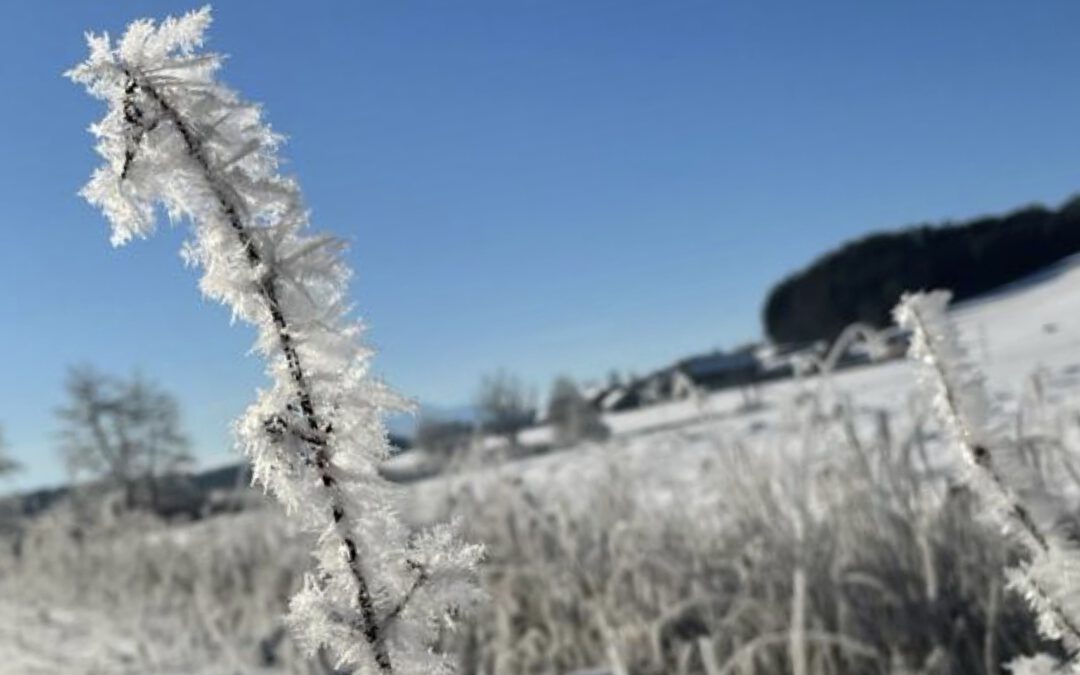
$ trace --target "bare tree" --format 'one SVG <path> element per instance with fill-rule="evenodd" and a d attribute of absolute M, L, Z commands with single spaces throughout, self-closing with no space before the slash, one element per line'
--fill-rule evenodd
<path fill-rule="evenodd" d="M 435 456 L 446 459 L 463 448 L 467 448 L 472 441 L 474 429 L 472 424 L 459 420 L 432 418 L 425 417 L 420 420 L 416 435 L 416 445 L 422 448 Z"/>
<path fill-rule="evenodd" d="M 138 375 L 125 379 L 101 373 L 89 367 L 77 367 L 69 371 L 66 383 L 68 403 L 56 411 L 62 425 L 60 448 L 69 469 L 75 477 L 83 473 L 96 475 L 123 491 L 126 506 L 148 505 L 156 508 L 159 502 L 160 478 L 183 468 L 192 461 L 186 436 L 181 432 L 179 407 L 174 397 Z"/>
<path fill-rule="evenodd" d="M 505 437 L 511 445 L 516 445 L 518 432 L 532 423 L 535 418 L 535 397 L 517 377 L 505 371 L 501 370 L 482 379 L 476 397 L 476 403 L 484 430 Z"/>
<path fill-rule="evenodd" d="M 576 383 L 571 378 L 563 376 L 556 379 L 553 385 L 548 404 L 547 418 L 554 430 L 556 444 L 568 445 L 589 439 L 600 439 L 608 437 L 608 429 L 601 420 L 599 413 L 581 393 Z"/>
<path fill-rule="evenodd" d="M 7 446 L 4 440 L 2 433 L 0 433 L 0 477 L 4 476 L 19 470 L 21 467 L 19 463 L 7 455 Z"/>

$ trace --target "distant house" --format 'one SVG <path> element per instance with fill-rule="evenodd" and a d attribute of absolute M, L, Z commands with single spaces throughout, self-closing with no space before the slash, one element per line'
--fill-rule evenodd
<path fill-rule="evenodd" d="M 615 383 L 589 391 L 587 397 L 594 409 L 605 413 L 623 411 L 663 402 L 691 398 L 706 392 L 731 388 L 741 388 L 746 393 L 760 383 L 793 377 L 796 372 L 812 373 L 826 360 L 830 368 L 841 369 L 902 356 L 907 346 L 909 337 L 903 330 L 892 328 L 873 332 L 873 337 L 854 341 L 835 355 L 835 359 L 828 358 L 829 345 L 825 342 L 789 344 L 756 344 L 728 351 L 717 350 L 685 358 L 626 384 Z"/>
<path fill-rule="evenodd" d="M 647 376 L 635 384 L 641 400 L 647 402 L 685 399 L 703 392 L 727 388 L 745 386 L 761 379 L 763 369 L 752 349 L 748 348 L 730 352 L 716 351 L 686 358 Z"/>
<path fill-rule="evenodd" d="M 614 412 L 638 408 L 641 404 L 640 397 L 632 383 L 628 385 L 615 384 L 595 390 L 587 395 L 587 400 L 597 410 L 603 412 Z"/>
<path fill-rule="evenodd" d="M 716 351 L 686 358 L 626 384 L 615 384 L 590 392 L 589 401 L 600 412 L 616 412 L 668 401 L 685 399 L 697 396 L 703 392 L 725 388 L 745 386 L 767 378 L 767 374 L 752 348 L 748 347 L 730 352 Z"/>
<path fill-rule="evenodd" d="M 744 385 L 752 383 L 759 379 L 763 369 L 753 350 L 748 347 L 737 351 L 727 352 L 717 351 L 684 359 L 676 363 L 671 369 L 685 374 L 698 388 L 711 390 Z"/>
<path fill-rule="evenodd" d="M 810 343 L 786 344 L 781 345 L 767 344 L 758 347 L 755 353 L 758 359 L 762 363 L 766 379 L 792 376 L 795 372 L 805 375 L 819 373 L 822 369 L 833 371 L 902 357 L 906 353 L 910 337 L 910 332 L 895 326 L 879 330 L 862 324 L 851 324 L 831 344 L 821 341 Z"/>
<path fill-rule="evenodd" d="M 824 345 L 807 342 L 805 343 L 789 343 L 785 344 L 765 343 L 758 346 L 754 351 L 755 357 L 761 365 L 766 379 L 772 379 L 776 377 L 789 377 L 793 375 L 792 358 L 801 353 L 810 352 L 817 354 L 824 349 Z"/>

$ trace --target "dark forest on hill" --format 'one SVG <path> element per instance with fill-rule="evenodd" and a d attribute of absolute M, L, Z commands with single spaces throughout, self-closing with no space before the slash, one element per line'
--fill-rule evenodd
<path fill-rule="evenodd" d="M 1001 216 L 985 216 L 959 223 L 914 226 L 898 231 L 873 234 L 847 243 L 821 256 L 806 268 L 785 278 L 769 292 L 762 312 L 766 335 L 775 342 L 790 343 L 832 339 L 851 323 L 861 322 L 880 327 L 890 324 L 890 313 L 904 291 L 941 288 L 952 289 L 956 301 L 970 298 L 1033 273 L 1080 250 L 1080 196 L 1071 198 L 1056 210 L 1035 204 Z"/>

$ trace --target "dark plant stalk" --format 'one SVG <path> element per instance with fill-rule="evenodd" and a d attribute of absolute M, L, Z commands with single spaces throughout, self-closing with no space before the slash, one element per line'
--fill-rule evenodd
<path fill-rule="evenodd" d="M 960 439 L 965 458 L 985 475 L 997 496 L 1010 506 L 1005 515 L 1024 536 L 1020 537 L 1032 554 L 1049 554 L 1052 550 L 1049 537 L 1036 522 L 1029 509 L 1021 503 L 995 465 L 992 451 L 987 445 L 976 441 L 976 436 L 963 413 L 957 399 L 957 394 L 939 354 L 935 352 L 930 339 L 934 332 L 918 308 L 917 303 L 909 303 L 908 307 L 914 328 L 927 337 L 927 349 L 932 357 L 925 361 L 942 386 L 943 400 L 951 416 L 960 427 Z M 1050 613 L 1066 638 L 1065 643 L 1071 648 L 1080 647 L 1080 627 L 1072 619 L 1057 600 L 1031 575 L 1027 575 L 1026 583 L 1032 593 L 1038 596 L 1042 609 Z"/>
<path fill-rule="evenodd" d="M 313 405 L 311 393 L 300 357 L 295 347 L 288 322 L 278 297 L 278 275 L 272 265 L 266 265 L 240 214 L 243 207 L 235 203 L 211 163 L 200 141 L 189 125 L 161 92 L 131 69 L 124 69 L 128 82 L 124 110 L 126 120 L 135 126 L 134 143 L 125 156 L 124 176 L 136 157 L 138 143 L 144 134 L 154 130 L 162 119 L 170 122 L 182 139 L 187 153 L 200 170 L 218 204 L 219 209 L 235 233 L 251 271 L 259 276 L 257 287 L 275 326 L 278 344 L 287 363 L 300 409 L 307 426 L 307 430 L 295 430 L 280 417 L 267 422 L 267 430 L 279 434 L 290 433 L 306 445 L 310 452 L 304 463 L 313 467 L 322 486 L 329 491 L 332 516 L 335 523 L 341 523 L 346 516 L 327 451 L 332 425 L 321 423 Z M 357 588 L 356 597 L 363 623 L 359 627 L 372 651 L 377 666 L 383 673 L 393 673 L 393 666 L 385 641 L 385 629 L 427 578 L 421 569 L 414 585 L 400 603 L 383 619 L 378 618 L 369 583 L 360 559 L 358 543 L 343 528 L 337 527 L 345 558 Z M 139 107 L 136 95 L 139 91 L 154 104 L 161 115 L 153 120 Z"/>

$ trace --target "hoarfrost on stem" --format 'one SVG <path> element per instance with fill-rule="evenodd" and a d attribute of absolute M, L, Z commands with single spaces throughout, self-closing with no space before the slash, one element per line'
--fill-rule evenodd
<path fill-rule="evenodd" d="M 408 405 L 368 373 L 371 353 L 361 342 L 361 326 L 351 318 L 346 295 L 350 272 L 341 255 L 340 239 L 308 233 L 308 215 L 295 181 L 279 173 L 278 149 L 282 139 L 263 122 L 260 107 L 245 101 L 215 78 L 223 57 L 200 51 L 211 19 L 209 7 L 175 18 L 134 21 L 115 45 L 107 35 L 88 35 L 90 57 L 66 74 L 108 105 L 107 115 L 90 128 L 105 163 L 96 170 L 81 194 L 109 218 L 114 246 L 153 234 L 160 204 L 171 221 L 189 221 L 194 235 L 184 246 L 184 259 L 203 268 L 202 293 L 229 306 L 235 317 L 257 326 L 256 350 L 264 356 L 272 383 L 237 423 L 238 440 L 252 461 L 254 477 L 316 536 L 316 568 L 292 602 L 289 622 L 300 642 L 312 650 L 326 646 L 342 664 L 367 672 L 444 672 L 450 665 L 431 650 L 440 630 L 479 599 L 474 577 L 482 548 L 461 543 L 449 526 L 419 535 L 410 535 L 395 513 L 390 486 L 378 475 L 377 465 L 389 452 L 384 414 Z"/>
<path fill-rule="evenodd" d="M 1026 560 L 1007 572 L 1010 587 L 1022 594 L 1038 617 L 1039 629 L 1048 638 L 1061 641 L 1071 656 L 1068 664 L 1072 672 L 1080 672 L 1080 592 L 1080 552 L 1060 524 L 1072 517 L 1064 505 L 1037 483 L 1031 467 L 1025 462 L 1001 426 L 1003 419 L 987 390 L 984 376 L 969 355 L 945 310 L 952 296 L 946 291 L 906 294 L 893 312 L 898 325 L 911 331 L 909 357 L 919 365 L 919 376 L 954 447 L 962 453 L 963 481 L 982 499 L 988 518 L 1023 547 Z M 1046 665 L 1047 657 L 1017 662 L 1016 672 L 1031 672 Z"/>

